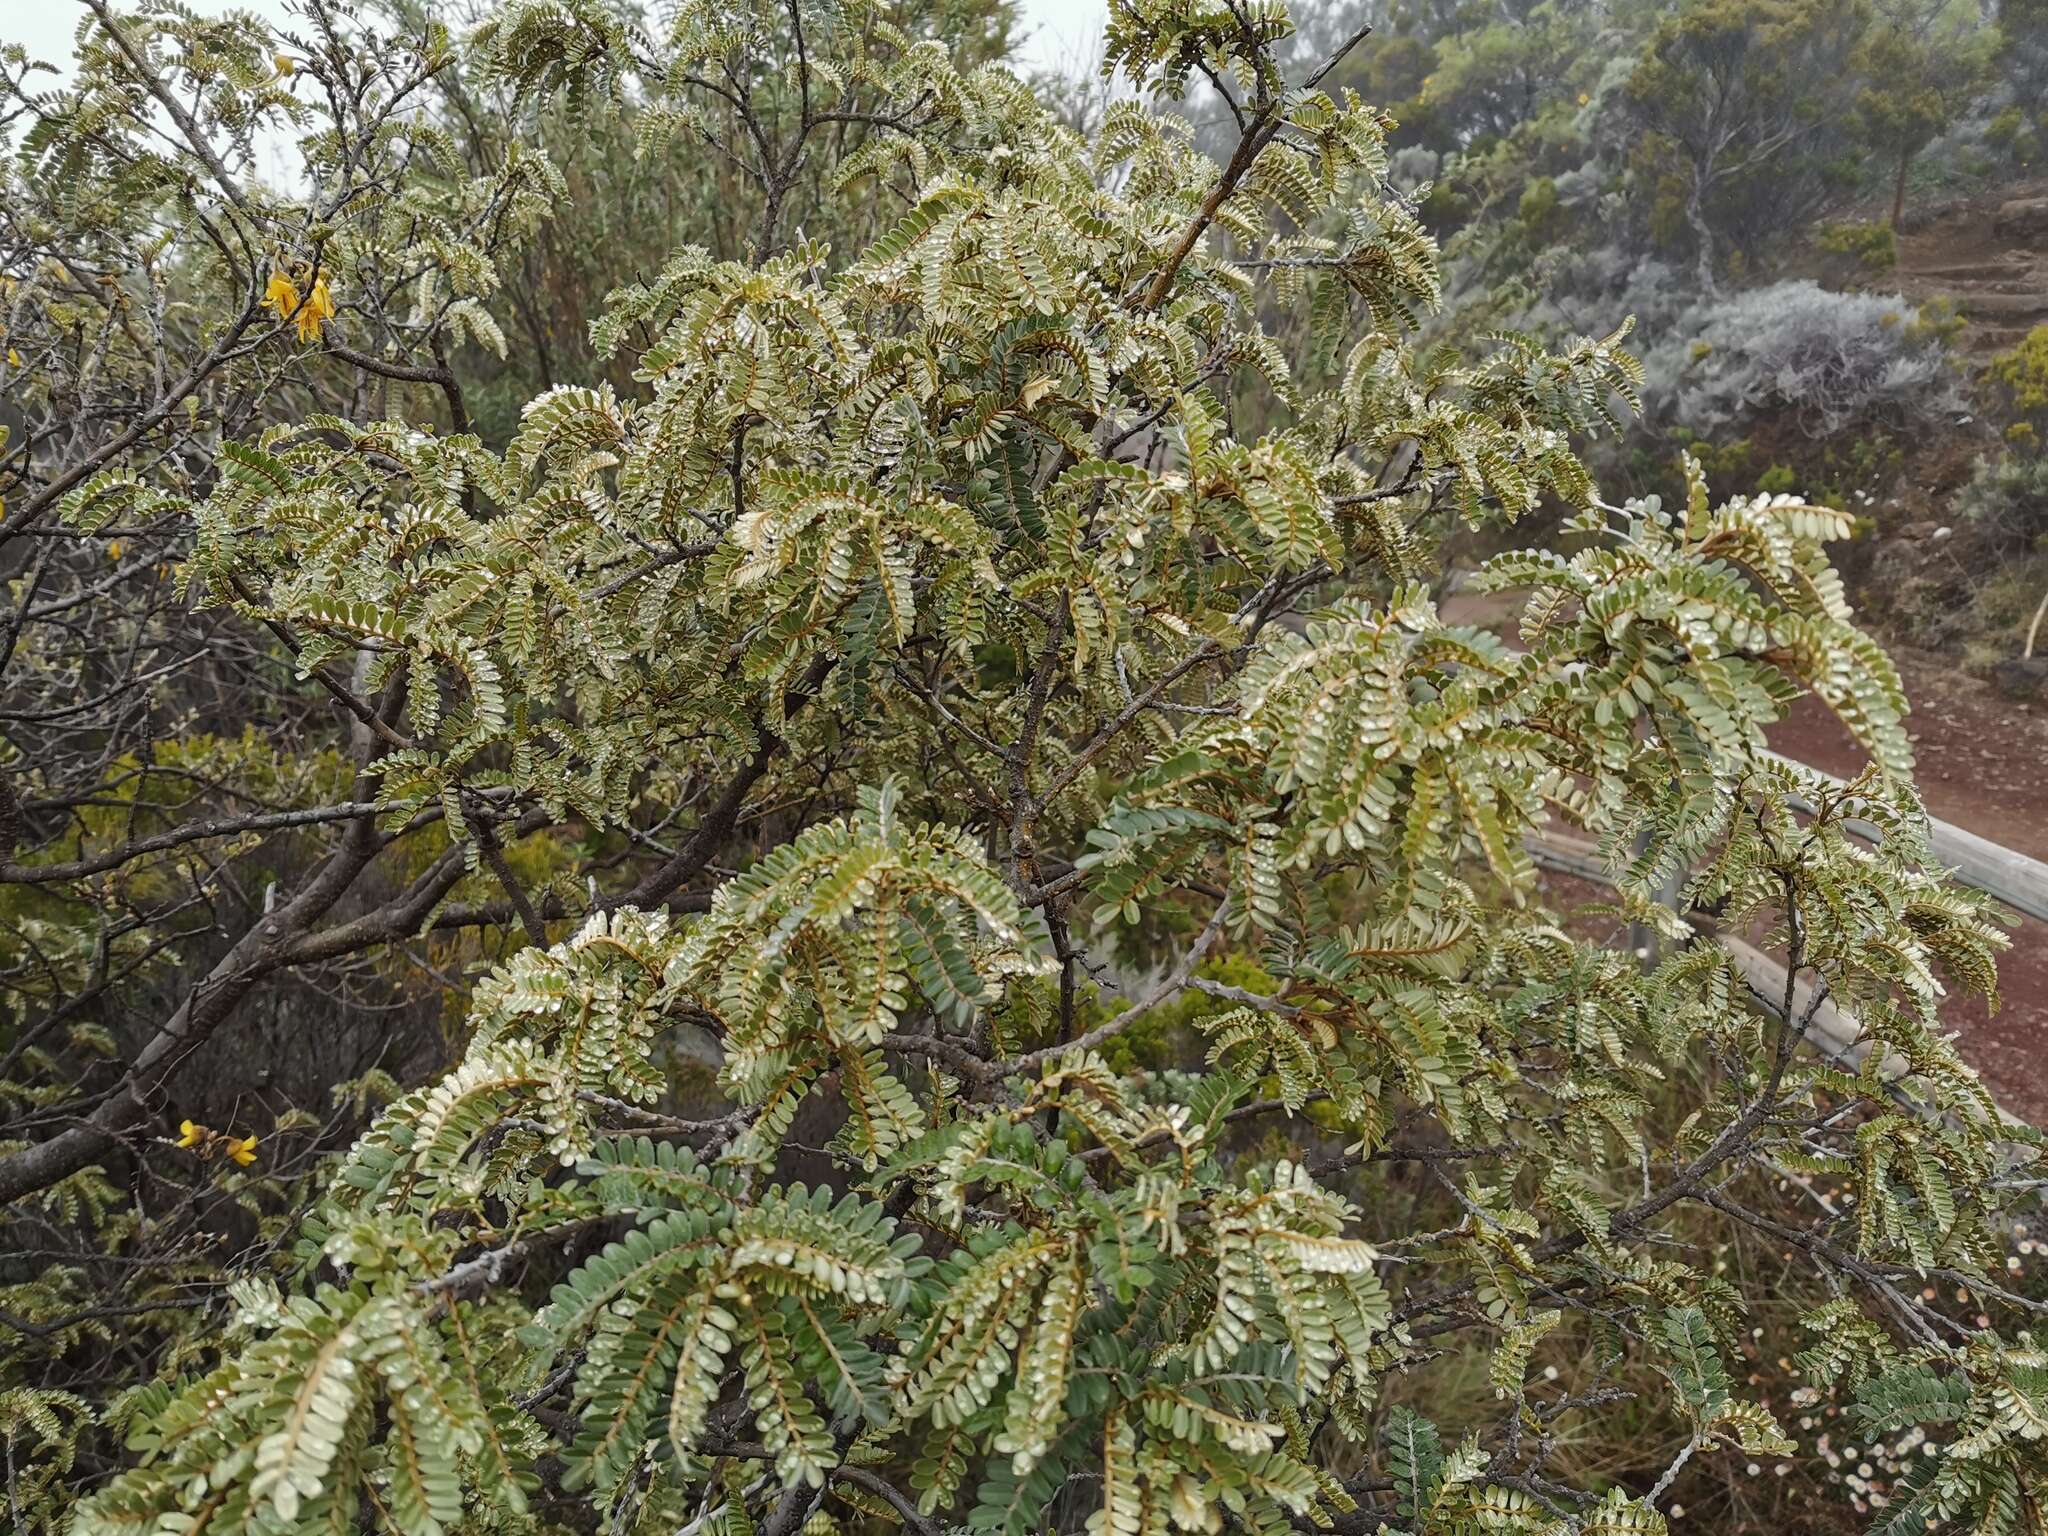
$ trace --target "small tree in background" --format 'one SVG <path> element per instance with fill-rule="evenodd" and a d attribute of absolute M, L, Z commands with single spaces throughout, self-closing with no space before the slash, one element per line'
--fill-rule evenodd
<path fill-rule="evenodd" d="M 1439 290 L 1434 247 L 1386 184 L 1382 117 L 1275 62 L 1291 26 L 1278 5 L 1117 0 L 1106 59 L 1135 88 L 1084 141 L 1002 69 L 965 70 L 878 5 L 684 7 L 659 40 L 592 3 L 513 5 L 475 44 L 507 86 L 602 114 L 617 95 L 743 171 L 760 195 L 744 256 L 686 247 L 612 294 L 591 345 L 630 363 L 631 389 L 563 383 L 532 400 L 504 445 L 376 397 L 226 439 L 188 473 L 120 447 L 37 514 L 79 540 L 145 519 L 171 539 L 186 602 L 275 640 L 269 662 L 340 717 L 330 777 L 285 827 L 326 841 L 134 1054 L 66 1070 L 104 1042 L 17 1017 L 32 1092 L 0 1174 L 24 1251 L 55 1229 L 129 1241 L 160 1164 L 181 1158 L 269 1222 L 165 1345 L 73 1395 L 67 1346 L 92 1337 L 64 1266 L 9 1291 L 38 1371 L 0 1399 L 52 1461 L 96 1421 L 125 1432 L 128 1464 L 32 1486 L 38 1518 L 94 1532 L 531 1529 L 824 1533 L 846 1523 L 1007 1531 L 1649 1532 L 1695 1459 L 1787 1453 L 1786 1431 L 1728 1362 L 1769 1276 L 1723 1274 L 1678 1223 L 1756 1234 L 1829 1277 L 1798 1373 L 1853 1396 L 1871 1436 L 1931 1428 L 1892 1514 L 2024 1530 L 2048 1469 L 2048 1361 L 1991 1306 L 2019 1144 L 1938 1026 L 1943 987 L 1991 992 L 1999 933 L 1928 868 L 1896 674 L 1852 620 L 1822 549 L 1848 519 L 1792 498 L 1605 505 L 1571 449 L 1633 385 L 1619 333 L 1552 351 L 1506 336 L 1470 358 L 1409 344 Z M 245 1181 L 259 1145 L 178 1116 L 179 1069 L 266 979 L 455 932 L 498 936 L 446 1073 L 364 1089 L 390 1102 L 281 1212 Z M 1758 990 L 1713 942 L 1681 944 L 1655 969 L 1575 936 L 1544 906 L 1525 838 L 1551 818 L 1593 834 L 1626 917 L 1691 936 L 1656 897 L 1669 883 L 1781 953 L 1784 985 Z M 1427 595 L 1437 532 L 1509 522 L 1545 502 L 1570 508 L 1570 550 L 1503 556 L 1479 584 L 1524 596 L 1518 645 L 1443 618 Z M 90 907 L 99 875 L 282 829 L 249 818 L 156 831 L 86 819 L 10 866 Z M 397 304 L 441 291 L 437 254 L 339 261 L 281 251 L 271 311 L 298 333 L 321 276 L 343 337 L 359 283 Z M 1623 1370 L 1655 1379 L 1656 1476 L 1629 1488 L 1559 1475 L 1561 1440 L 1618 1406 Z M 1870 759 L 1847 789 L 1767 756 L 1762 727 L 1810 692 L 1842 718 Z M 788 217 L 798 187 L 893 210 L 877 236 L 837 251 Z M 1143 96 L 1176 98 L 1199 71 L 1238 131 L 1221 166 Z M 1412 1409 L 1459 1360 L 1484 1362 L 1486 1408 L 1443 1424 Z M 84 134 L 136 86 L 111 56 L 48 131 Z M 1336 382 L 1311 392 L 1268 319 L 1297 307 Z M 1856 1058 L 1801 1049 L 1827 1001 L 1862 1021 Z M 708 1034 L 719 1047 L 712 1101 L 688 1099 L 678 1050 Z M 1787 1218 L 1766 1197 L 1792 1178 L 1837 1186 Z M 221 125 L 261 75 L 215 76 Z M 1255 391 L 1271 430 L 1238 436 L 1236 400 Z M 220 197 L 179 205 L 203 236 Z"/>
<path fill-rule="evenodd" d="M 1868 18 L 1854 0 L 1693 0 L 1670 13 L 1646 42 L 1621 95 L 1626 114 L 1675 166 L 1685 226 L 1692 236 L 1698 289 L 1709 296 L 1719 292 L 1720 234 L 1732 228 L 1746 237 L 1778 229 L 1811 210 L 1810 200 L 1827 175 L 1824 155 L 1794 156 L 1793 150 L 1823 146 L 1855 88 L 1849 65 Z"/>
<path fill-rule="evenodd" d="M 1890 225 L 1896 232 L 1904 215 L 1908 173 L 1915 157 L 1955 122 L 1981 90 L 1995 41 L 1974 12 L 1950 4 L 1901 0 L 1878 7 L 1871 27 L 1861 44 L 1855 65 L 1865 82 L 1855 96 L 1855 120 L 1866 145 L 1889 156 L 1894 166 Z"/>
<path fill-rule="evenodd" d="M 2001 0 L 1997 8 L 1998 36 L 1995 55 L 2000 72 L 2013 89 L 2015 105 L 2032 130 L 2037 148 L 2048 128 L 2048 0 Z"/>

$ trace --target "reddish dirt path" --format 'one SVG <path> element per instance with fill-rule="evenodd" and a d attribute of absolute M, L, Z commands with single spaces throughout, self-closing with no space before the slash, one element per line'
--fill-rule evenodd
<path fill-rule="evenodd" d="M 2013 703 L 1939 658 L 1893 648 L 1913 710 L 1907 722 L 1917 761 L 1917 780 L 1930 814 L 2032 857 L 2048 861 L 2048 709 Z M 1789 719 L 1771 733 L 1772 745 L 1782 753 L 1844 778 L 1861 770 L 1865 759 L 1846 731 L 1823 706 L 1810 697 L 1800 701 Z"/>
<path fill-rule="evenodd" d="M 1918 306 L 1936 300 L 1949 302 L 1967 322 L 1960 345 L 1981 359 L 2018 343 L 2034 325 L 2048 318 L 2048 269 L 2032 241 L 1998 229 L 1999 207 L 2009 200 L 2034 200 L 2048 194 L 2048 180 L 1999 186 L 1952 205 L 1897 239 L 1897 267 L 1887 281 Z"/>
<path fill-rule="evenodd" d="M 1901 674 L 1913 712 L 1907 722 L 1916 753 L 1917 781 L 1931 815 L 2037 859 L 2048 860 L 2048 706 L 2028 707 L 2008 700 L 1939 656 L 1888 646 Z M 2003 1108 L 2035 1125 L 2048 1128 L 2048 924 L 2019 919 L 2011 930 L 2012 945 L 1999 962 L 2001 1008 L 1993 1015 L 1979 999 L 1952 998 L 1944 1005 L 1942 1017 Z M 1840 777 L 1854 777 L 1866 760 L 1844 728 L 1819 702 L 1807 697 L 1769 737 L 1775 750 Z M 1512 597 L 1454 594 L 1441 605 L 1446 620 L 1493 627 L 1511 640 L 1518 604 Z M 1560 891 L 1560 901 L 1585 900 Z"/>
<path fill-rule="evenodd" d="M 1907 722 L 1916 752 L 1918 783 L 1930 814 L 2032 857 L 2048 860 L 2048 710 L 2015 704 L 1937 657 L 1893 648 L 1914 711 Z M 2036 1125 L 2048 1125 L 2048 925 L 2022 920 L 2012 930 L 2012 947 L 1999 962 L 2002 1008 L 1992 1015 L 1979 999 L 1954 999 L 1943 1006 L 1944 1021 L 1956 1031 L 1962 1050 L 2007 1109 Z M 1854 775 L 1864 758 L 1838 722 L 1817 702 L 1807 698 L 1770 737 L 1776 750 L 1839 776 Z"/>

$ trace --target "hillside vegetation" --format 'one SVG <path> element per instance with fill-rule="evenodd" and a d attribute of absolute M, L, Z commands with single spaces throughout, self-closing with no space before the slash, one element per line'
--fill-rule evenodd
<path fill-rule="evenodd" d="M 2048 10 L 2031 0 L 1985 5 L 1928 0 L 1699 0 L 1689 4 L 1487 3 L 1335 7 L 1310 29 L 1373 25 L 1340 77 L 1392 112 L 1395 177 L 1422 194 L 1421 218 L 1450 254 L 1446 308 L 1429 332 L 1468 342 L 1500 326 L 1560 336 L 1627 314 L 1645 367 L 1644 409 L 1625 436 L 1593 459 L 1610 488 L 1672 493 L 1679 452 L 1690 447 L 1729 490 L 1809 493 L 1857 513 L 1858 529 L 1838 555 L 1864 608 L 1891 633 L 1984 671 L 2024 650 L 2048 582 L 2048 476 L 2042 453 L 2048 383 Z M 2048 675 L 2011 675 L 2029 695 Z"/>
<path fill-rule="evenodd" d="M 1667 1536 L 1675 1530 L 2048 1535 L 2048 1392 L 2039 1133 L 2006 1113 L 1949 1033 L 1945 1003 L 1997 1004 L 2004 915 L 1931 859 L 1899 673 L 1851 594 L 1881 590 L 1913 488 L 1982 591 L 1954 644 L 2003 644 L 1999 590 L 2031 595 L 2047 349 L 2007 255 L 1926 256 L 1940 230 L 2026 228 L 2042 127 L 2040 15 L 1782 1 L 1292 15 L 1279 0 L 1111 0 L 1099 90 L 1012 70 L 1017 17 L 995 0 L 505 0 L 461 21 L 412 2 L 307 7 L 291 27 L 91 0 L 62 87 L 16 47 L 0 53 L 0 1435 L 8 1520 L 41 1536 L 820 1536 L 901 1529 L 913 1536 Z M 1854 755 L 1844 782 L 1771 754 L 1767 734 L 1800 709 L 1829 719 Z M 1530 840 L 1567 828 L 1603 877 L 1576 897 L 1538 875 Z M 1973 263 L 1957 309 L 1892 291 Z M 1462 623 L 1451 590 L 1509 617 Z"/>

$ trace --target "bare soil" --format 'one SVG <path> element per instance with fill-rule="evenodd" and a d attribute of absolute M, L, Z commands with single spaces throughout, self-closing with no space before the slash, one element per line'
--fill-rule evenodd
<path fill-rule="evenodd" d="M 1916 752 L 1917 778 L 1929 814 L 2032 857 L 2048 861 L 2048 709 L 2009 701 L 1944 657 L 1893 645 L 1890 651 L 1901 673 L 1912 710 L 1907 726 Z M 2006 1109 L 2035 1125 L 2048 1127 L 2048 925 L 2014 917 L 2010 948 L 2000 962 L 2001 1006 L 1993 1013 L 1980 998 L 1952 997 L 1943 1006 L 1943 1020 L 1954 1032 L 1964 1055 Z M 1769 735 L 1774 750 L 1842 778 L 1854 777 L 1867 760 L 1840 722 L 1818 701 L 1808 697 Z M 1501 596 L 1457 593 L 1441 605 L 1447 621 L 1491 626 L 1512 640 L 1515 600 Z M 1567 906 L 1603 899 L 1580 881 L 1557 885 L 1555 898 Z"/>
<path fill-rule="evenodd" d="M 1822 252 L 1812 244 L 1792 243 L 1773 270 L 1778 277 L 1811 277 L 1825 286 L 1901 294 L 1915 305 L 1943 304 L 1966 323 L 1955 344 L 1975 362 L 2014 345 L 2032 326 L 2048 321 L 2048 255 L 2033 241 L 1998 228 L 1999 212 L 2004 203 L 2048 198 L 2048 177 L 1990 185 L 1964 195 L 1909 204 L 1905 227 L 1895 234 L 1896 266 L 1880 270 L 1865 269 L 1852 255 Z M 1889 219 L 1888 199 L 1847 211 L 1844 216 L 1878 224 Z"/>
<path fill-rule="evenodd" d="M 1916 754 L 1918 784 L 1931 815 L 2035 858 L 2048 860 L 2048 711 L 2009 701 L 1940 657 L 1893 647 L 1913 710 L 1908 723 Z M 1964 1054 L 2008 1110 L 2036 1125 L 2048 1125 L 2048 924 L 2018 919 L 2012 929 L 2012 947 L 2000 962 L 2001 1007 L 1993 1014 L 1980 999 L 1953 998 L 1944 1005 L 1943 1020 L 1955 1031 Z M 1770 735 L 1775 750 L 1842 777 L 1859 771 L 1865 759 L 1837 720 L 1816 701 L 1808 698 Z"/>
<path fill-rule="evenodd" d="M 1999 186 L 1943 208 L 1898 236 L 1896 282 L 1903 295 L 1921 306 L 1935 299 L 1950 303 L 1967 322 L 1961 342 L 1966 351 L 1982 356 L 2014 345 L 2032 326 L 2048 321 L 2048 264 L 2042 252 L 1996 228 L 1997 212 L 2004 202 L 2048 197 L 2048 179 Z"/>
<path fill-rule="evenodd" d="M 1907 723 L 1917 759 L 1917 779 L 1931 814 L 2031 857 L 2048 861 L 2048 709 L 2012 702 L 1942 657 L 1892 646 L 1912 709 Z M 1866 760 L 1845 729 L 1824 706 L 1811 697 L 1801 700 L 1788 719 L 1769 734 L 1775 750 L 1837 776 L 1852 777 Z"/>

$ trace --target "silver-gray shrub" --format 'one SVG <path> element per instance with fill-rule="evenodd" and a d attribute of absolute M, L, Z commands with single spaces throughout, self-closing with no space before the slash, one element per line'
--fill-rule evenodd
<path fill-rule="evenodd" d="M 1963 408 L 1962 381 L 1944 337 L 1902 296 L 1828 291 L 1810 280 L 1791 280 L 1701 302 L 1665 330 L 1644 336 L 1647 412 L 1702 433 L 1743 426 L 1769 413 L 1790 413 L 1808 435 L 1825 438 L 1861 424 L 1904 424 L 1948 419 Z"/>

